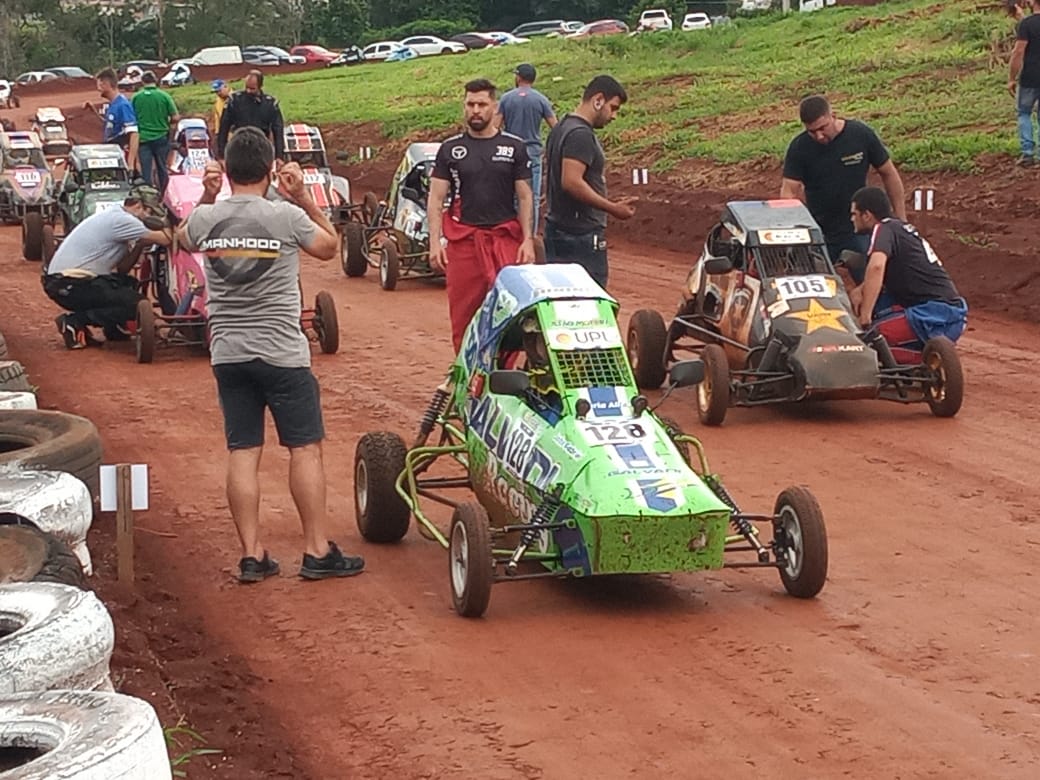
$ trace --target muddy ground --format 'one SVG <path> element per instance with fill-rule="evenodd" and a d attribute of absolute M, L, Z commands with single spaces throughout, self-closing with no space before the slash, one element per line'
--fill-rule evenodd
<path fill-rule="evenodd" d="M 791 600 L 770 572 L 741 572 L 497 586 L 486 620 L 464 622 L 451 611 L 445 554 L 412 531 L 399 546 L 378 547 L 361 543 L 352 516 L 352 467 L 355 442 L 366 430 L 391 429 L 408 436 L 451 358 L 444 293 L 439 287 L 403 283 L 395 293 L 382 292 L 373 276 L 346 280 L 336 263 L 305 262 L 305 294 L 328 288 L 338 302 L 343 343 L 337 356 L 315 356 L 329 432 L 325 453 L 336 539 L 369 559 L 365 575 L 343 582 L 303 583 L 292 576 L 300 560 L 299 530 L 286 484 L 286 456 L 272 448 L 263 463 L 265 542 L 282 563 L 283 575 L 258 587 L 240 588 L 230 578 L 238 555 L 223 493 L 222 427 L 206 356 L 180 351 L 161 352 L 153 365 L 138 365 L 128 347 L 66 353 L 52 324 L 56 309 L 39 290 L 39 268 L 20 259 L 17 227 L 0 228 L 0 272 L 5 295 L 0 321 L 12 353 L 27 365 L 43 406 L 91 416 L 103 433 L 107 462 L 148 462 L 152 470 L 152 510 L 137 516 L 137 587 L 129 593 L 116 587 L 112 517 L 99 517 L 89 539 L 99 563 L 94 584 L 112 610 L 119 633 L 113 671 L 119 688 L 154 702 L 167 726 L 183 718 L 224 754 L 187 763 L 189 777 L 386 778 L 749 777 L 1033 778 L 1040 760 L 1034 565 L 1040 544 L 1034 438 L 1040 418 L 1032 373 L 1038 348 L 1035 225 L 1039 178 L 995 160 L 986 177 L 907 177 L 909 186 L 935 186 L 937 211 L 919 220 L 976 310 L 960 348 L 968 378 L 967 400 L 958 418 L 938 421 L 923 408 L 866 402 L 734 411 L 720 430 L 699 427 L 690 391 L 678 391 L 661 409 L 704 440 L 714 465 L 746 508 L 766 511 L 785 485 L 808 484 L 824 507 L 830 538 L 832 576 L 815 602 Z M 694 166 L 680 172 L 681 183 L 655 182 L 643 189 L 637 218 L 612 230 L 612 291 L 622 303 L 622 324 L 639 307 L 670 313 L 696 247 L 726 198 L 772 195 L 778 188 L 777 170 Z M 378 160 L 349 168 L 356 191 L 382 189 L 399 150 L 362 127 L 331 132 L 329 145 L 377 145 Z"/>

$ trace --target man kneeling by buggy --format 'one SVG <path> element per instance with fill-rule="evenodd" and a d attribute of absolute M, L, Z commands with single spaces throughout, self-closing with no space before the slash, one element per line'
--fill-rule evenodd
<path fill-rule="evenodd" d="M 126 323 L 135 320 L 137 303 L 142 298 L 138 279 L 130 273 L 145 247 L 155 244 L 169 246 L 173 238 L 168 229 L 149 229 L 144 220 L 151 212 L 147 195 L 136 194 L 125 199 L 122 205 L 97 212 L 83 221 L 64 238 L 45 269 L 42 279 L 43 288 L 48 297 L 68 312 L 57 317 L 55 321 L 68 349 L 79 349 L 95 342 L 87 326 L 101 327 L 107 340 L 126 340 L 130 335 Z"/>

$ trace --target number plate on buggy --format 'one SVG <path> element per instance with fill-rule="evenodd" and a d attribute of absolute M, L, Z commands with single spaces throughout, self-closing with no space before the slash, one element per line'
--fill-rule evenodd
<path fill-rule="evenodd" d="M 648 434 L 647 429 L 641 424 L 637 422 L 627 423 L 588 423 L 580 424 L 579 428 L 587 443 L 592 446 L 631 444 L 645 441 Z"/>
<path fill-rule="evenodd" d="M 86 160 L 86 165 L 88 169 L 94 169 L 115 168 L 119 167 L 119 160 L 116 158 L 92 158 Z"/>
<path fill-rule="evenodd" d="M 805 298 L 834 297 L 836 293 L 836 285 L 834 280 L 822 275 L 807 275 L 803 276 L 777 277 L 774 282 L 779 298 L 783 300 L 789 300 Z"/>

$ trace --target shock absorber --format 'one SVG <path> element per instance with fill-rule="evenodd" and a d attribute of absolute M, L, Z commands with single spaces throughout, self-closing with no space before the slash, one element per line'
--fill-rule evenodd
<path fill-rule="evenodd" d="M 876 328 L 873 328 L 862 336 L 863 340 L 878 353 L 880 362 L 883 368 L 893 368 L 898 365 L 890 346 L 885 338 Z"/>
<path fill-rule="evenodd" d="M 719 479 L 712 477 L 710 481 L 710 486 L 717 497 L 732 509 L 731 522 L 737 530 L 754 548 L 760 562 L 768 562 L 769 554 L 767 548 L 759 542 L 757 535 L 751 522 L 741 512 L 735 500 Z"/>
<path fill-rule="evenodd" d="M 443 412 L 450 397 L 449 391 L 440 385 L 434 392 L 430 402 L 421 420 L 418 436 L 414 445 L 416 447 L 423 446 L 426 442 L 435 425 L 438 418 Z"/>
<path fill-rule="evenodd" d="M 547 494 L 533 515 L 528 528 L 521 535 L 521 540 L 512 555 L 506 567 L 506 573 L 511 576 L 516 573 L 520 561 L 530 546 L 534 544 L 542 530 L 542 527 L 550 523 L 561 506 L 560 496 L 562 492 L 562 486 L 558 486 L 553 491 Z"/>

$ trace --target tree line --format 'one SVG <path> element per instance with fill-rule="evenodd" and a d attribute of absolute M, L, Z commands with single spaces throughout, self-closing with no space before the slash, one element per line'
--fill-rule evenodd
<path fill-rule="evenodd" d="M 166 60 L 188 55 L 205 46 L 226 45 L 319 43 L 334 48 L 422 32 L 446 36 L 474 29 L 510 29 L 525 21 L 556 18 L 586 20 L 617 17 L 632 22 L 645 7 L 668 7 L 677 22 L 687 10 L 703 10 L 713 14 L 731 12 L 740 0 L 638 0 L 369 0 L 3 0 L 4 11 L 0 16 L 0 78 L 11 78 L 22 70 L 74 64 L 89 70 L 131 59 L 152 58 Z"/>

